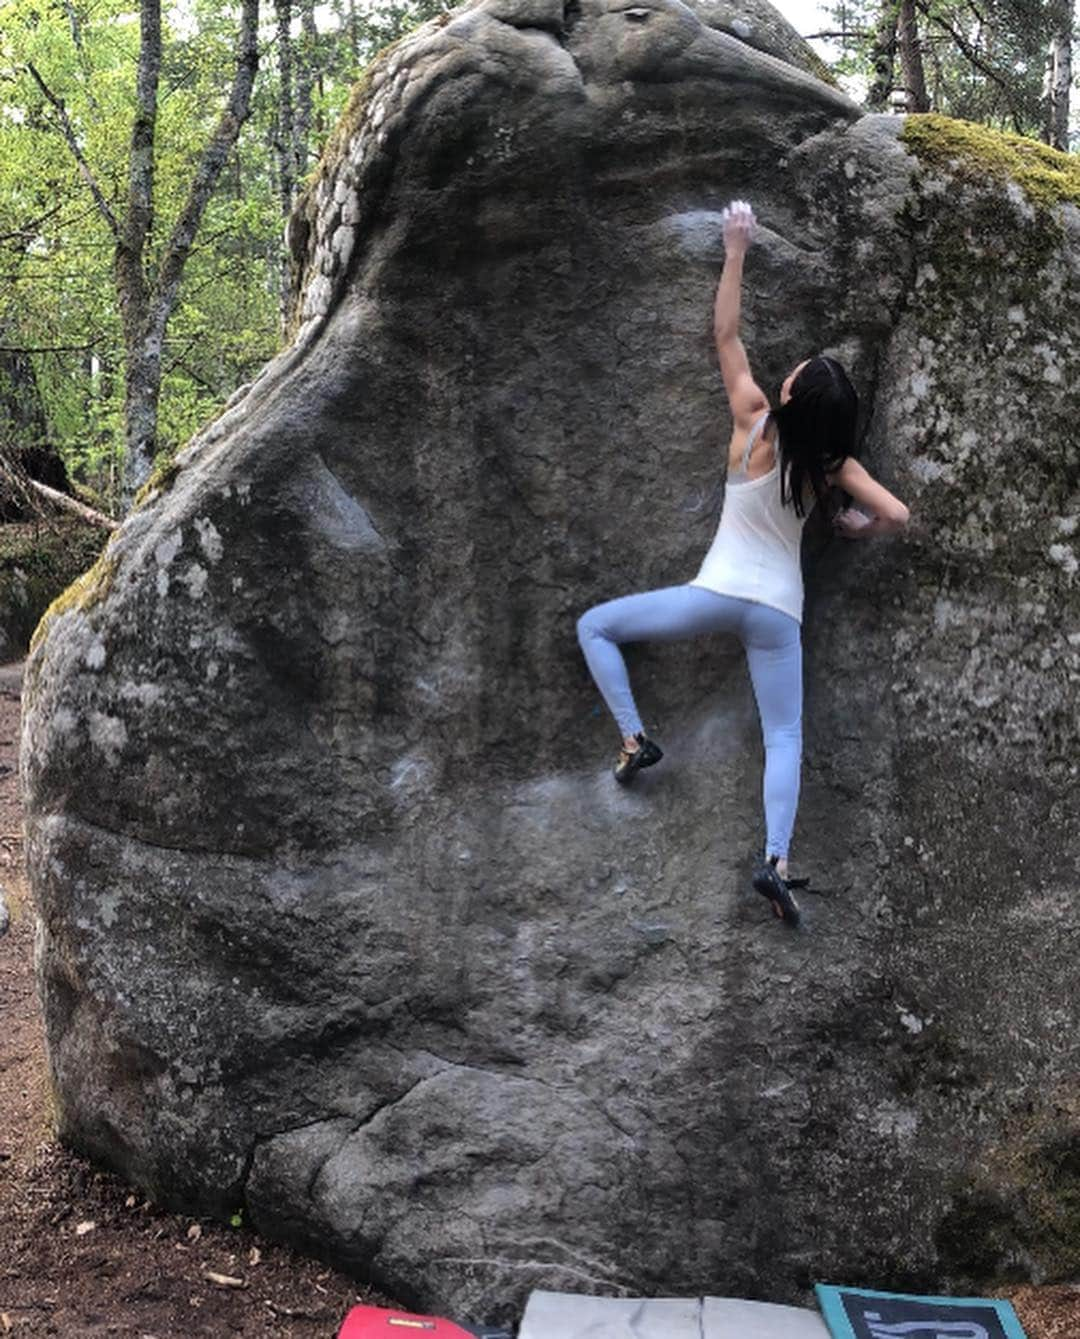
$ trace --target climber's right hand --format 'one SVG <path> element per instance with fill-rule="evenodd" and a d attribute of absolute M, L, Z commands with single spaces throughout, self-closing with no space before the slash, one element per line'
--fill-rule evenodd
<path fill-rule="evenodd" d="M 725 250 L 728 255 L 745 255 L 751 243 L 756 225 L 756 221 L 752 208 L 748 202 L 737 200 L 731 202 L 721 213 Z"/>

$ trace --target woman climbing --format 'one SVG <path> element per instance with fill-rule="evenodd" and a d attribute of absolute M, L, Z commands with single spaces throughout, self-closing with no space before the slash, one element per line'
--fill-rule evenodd
<path fill-rule="evenodd" d="M 802 660 L 800 632 L 803 601 L 800 548 L 803 523 L 816 502 L 824 505 L 831 486 L 843 490 L 860 506 L 839 511 L 833 525 L 847 539 L 865 539 L 902 530 L 909 510 L 854 459 L 858 398 L 841 365 L 821 354 L 800 362 L 783 381 L 776 410 L 754 380 L 738 333 L 743 262 L 756 223 L 749 204 L 736 200 L 723 211 L 725 260 L 714 304 L 714 338 L 733 420 L 725 500 L 716 535 L 697 576 L 688 584 L 618 598 L 590 609 L 578 622 L 579 640 L 590 671 L 624 738 L 613 774 L 624 785 L 641 769 L 659 763 L 663 751 L 644 734 L 619 646 L 627 642 L 674 640 L 722 631 L 735 633 L 743 643 L 761 722 L 765 753 L 763 786 L 766 836 L 763 858 L 752 884 L 786 922 L 797 927 L 801 915 L 788 876 L 788 854 L 797 808 L 801 761 Z"/>

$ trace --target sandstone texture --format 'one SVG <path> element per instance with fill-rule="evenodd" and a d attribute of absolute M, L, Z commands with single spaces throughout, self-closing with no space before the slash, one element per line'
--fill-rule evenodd
<path fill-rule="evenodd" d="M 297 283 L 295 339 L 186 451 L 43 626 L 28 668 L 24 749 L 30 871 L 42 926 L 41 983 L 62 1136 L 167 1202 L 246 1220 L 335 1260 L 413 1304 L 499 1320 L 536 1288 L 643 1296 L 734 1295 L 804 1303 L 813 1279 L 925 1288 L 1080 1272 L 1080 1091 L 1077 1084 L 1078 789 L 1080 213 L 958 150 L 930 160 L 901 118 L 868 117 L 813 74 L 813 61 L 767 5 L 482 0 L 400 43 L 367 74 L 290 233 Z M 575 618 L 598 599 L 692 578 L 716 524 L 729 420 L 710 342 L 711 302 L 722 257 L 719 211 L 733 196 L 752 200 L 763 226 L 747 265 L 743 336 L 765 387 L 823 347 L 849 365 L 866 405 L 865 458 L 915 515 L 904 540 L 847 546 L 812 527 L 807 540 L 806 755 L 795 859 L 823 886 L 804 935 L 787 934 L 749 889 L 750 856 L 760 840 L 760 739 L 740 649 L 723 639 L 630 652 L 643 714 L 668 756 L 625 793 L 609 777 L 618 732 L 602 714 L 575 642 Z"/>

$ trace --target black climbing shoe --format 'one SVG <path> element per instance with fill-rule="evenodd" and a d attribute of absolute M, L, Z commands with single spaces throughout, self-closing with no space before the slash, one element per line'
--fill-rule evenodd
<path fill-rule="evenodd" d="M 663 756 L 663 751 L 640 731 L 636 736 L 638 748 L 632 752 L 623 747 L 614 768 L 614 774 L 616 781 L 623 785 L 628 784 L 638 770 L 652 766 L 659 762 Z"/>
<path fill-rule="evenodd" d="M 797 928 L 801 921 L 801 911 L 792 890 L 796 888 L 808 888 L 809 879 L 797 879 L 789 880 L 782 877 L 776 867 L 776 857 L 771 857 L 757 867 L 753 876 L 753 888 L 769 901 L 776 916 L 792 927 Z"/>

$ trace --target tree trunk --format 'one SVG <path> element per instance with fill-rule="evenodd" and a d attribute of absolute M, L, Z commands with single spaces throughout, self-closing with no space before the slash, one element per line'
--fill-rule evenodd
<path fill-rule="evenodd" d="M 1066 152 L 1069 147 L 1069 118 L 1072 75 L 1072 51 L 1073 7 L 1072 0 L 1064 0 L 1053 7 L 1053 27 L 1048 56 L 1044 139 L 1053 147 Z"/>
<path fill-rule="evenodd" d="M 277 119 L 277 133 L 274 146 L 278 166 L 279 203 L 283 221 L 287 222 L 291 212 L 296 182 L 294 140 L 295 133 L 292 92 L 293 74 L 293 53 L 291 32 L 292 12 L 291 0 L 275 0 L 275 11 L 277 19 L 277 41 L 279 76 L 279 89 Z M 279 323 L 284 330 L 288 310 L 289 292 L 289 275 L 287 266 L 282 263 L 279 284 Z"/>
<path fill-rule="evenodd" d="M 161 382 L 161 358 L 167 324 L 176 304 L 183 271 L 208 201 L 250 109 L 250 99 L 258 62 L 257 31 L 259 0 L 243 0 L 236 68 L 228 102 L 198 165 L 187 198 L 165 246 L 152 288 L 144 279 L 145 247 L 151 215 L 154 116 L 149 113 L 151 86 L 156 111 L 156 78 L 161 59 L 160 0 L 142 0 L 144 51 L 141 47 L 138 81 L 139 96 L 132 145 L 131 184 L 128 215 L 116 248 L 115 271 L 126 346 L 126 446 L 123 493 L 128 504 L 150 473 L 157 448 L 157 414 Z"/>
<path fill-rule="evenodd" d="M 125 501 L 129 506 L 136 491 L 150 474 L 157 443 L 157 419 L 161 380 L 161 341 L 145 330 L 126 339 L 125 415 Z"/>
<path fill-rule="evenodd" d="M 915 0 L 900 0 L 898 23 L 898 35 L 904 84 L 907 94 L 907 111 L 913 113 L 922 113 L 930 110 L 920 46 L 915 5 Z"/>
<path fill-rule="evenodd" d="M 312 113 L 312 74 L 317 58 L 317 32 L 314 15 L 314 0 L 300 0 L 301 26 L 302 34 L 297 72 L 297 112 L 295 132 L 295 169 L 298 182 L 307 174 L 308 166 Z"/>
<path fill-rule="evenodd" d="M 349 0 L 348 17 L 348 30 L 349 46 L 352 59 L 352 67 L 355 73 L 359 71 L 360 63 L 360 49 L 359 22 L 356 7 L 356 0 Z"/>
<path fill-rule="evenodd" d="M 874 74 L 866 99 L 868 109 L 880 112 L 888 109 L 889 96 L 894 86 L 894 71 L 897 46 L 898 0 L 884 0 L 875 29 L 871 52 L 871 58 Z"/>

